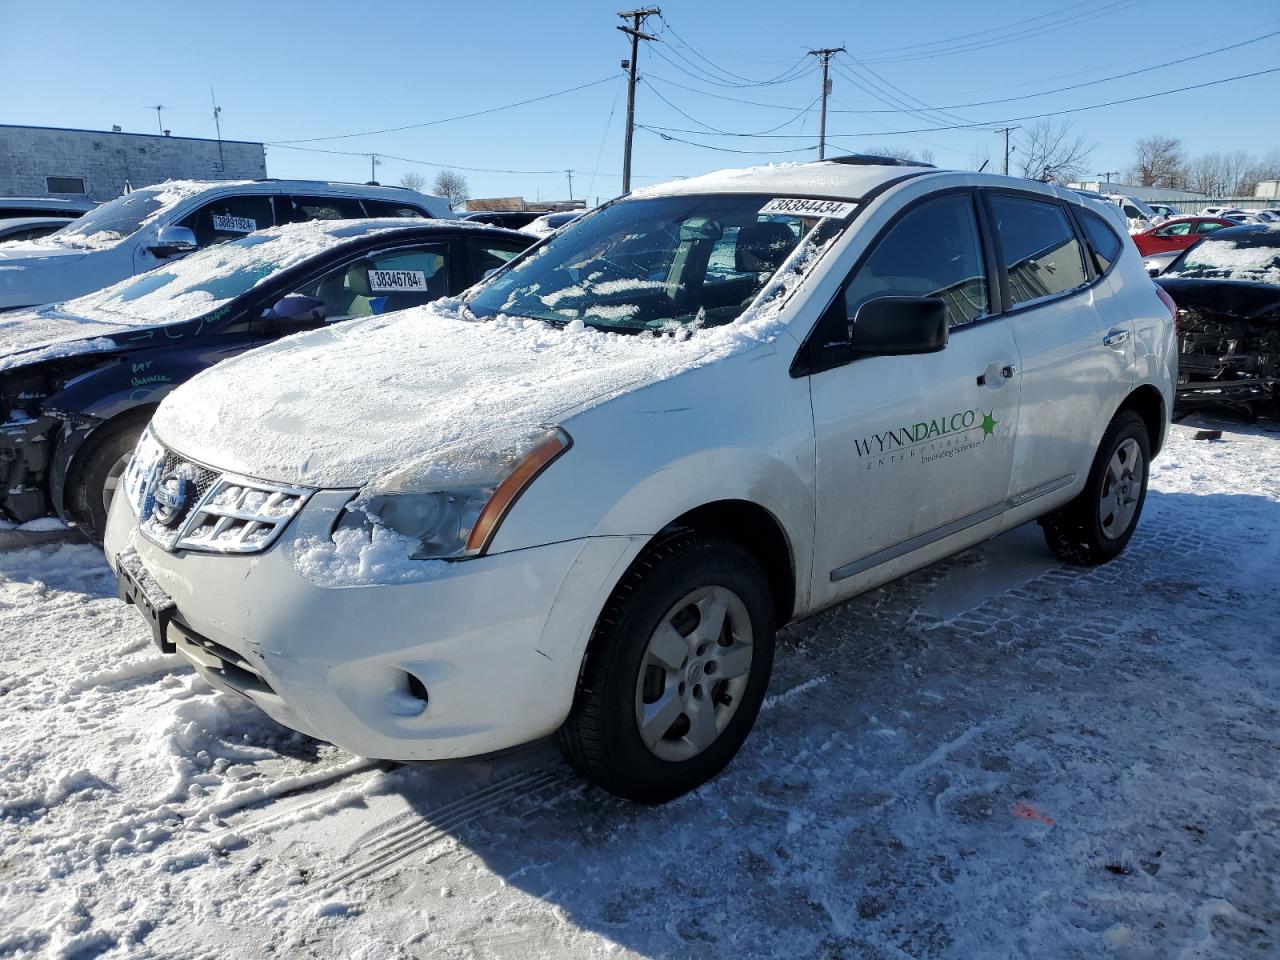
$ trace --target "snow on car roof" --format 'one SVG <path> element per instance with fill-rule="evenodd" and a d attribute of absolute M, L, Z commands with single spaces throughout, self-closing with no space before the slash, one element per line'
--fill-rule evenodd
<path fill-rule="evenodd" d="M 630 196 L 638 198 L 710 193 L 759 193 L 780 196 L 816 196 L 856 200 L 890 181 L 914 172 L 934 172 L 932 168 L 895 165 L 848 164 L 835 161 L 777 163 L 744 168 L 723 169 L 699 176 L 652 185 L 635 190 Z"/>

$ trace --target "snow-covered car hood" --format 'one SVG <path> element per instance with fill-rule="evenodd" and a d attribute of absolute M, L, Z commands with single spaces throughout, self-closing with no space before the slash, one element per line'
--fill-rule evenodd
<path fill-rule="evenodd" d="M 570 413 L 772 337 L 778 327 L 764 318 L 705 331 L 688 338 L 596 332 L 578 322 L 561 329 L 539 321 L 502 317 L 487 321 L 464 319 L 453 300 L 290 337 L 225 362 L 197 376 L 165 398 L 151 425 L 161 441 L 185 456 L 215 468 L 272 481 L 319 487 L 358 487 L 394 469 L 468 455 L 506 452 L 542 426 L 561 423 Z"/>
<path fill-rule="evenodd" d="M 147 328 L 89 319 L 64 311 L 59 304 L 44 307 L 0 313 L 0 372 L 40 361 L 67 356 L 116 350 L 120 345 L 113 336 L 126 333 L 135 334 Z"/>
<path fill-rule="evenodd" d="M 75 249 L 37 241 L 11 241 L 0 244 L 0 271 L 7 267 L 16 269 L 32 264 L 55 260 L 62 262 L 71 262 L 89 255 L 90 251 Z"/>

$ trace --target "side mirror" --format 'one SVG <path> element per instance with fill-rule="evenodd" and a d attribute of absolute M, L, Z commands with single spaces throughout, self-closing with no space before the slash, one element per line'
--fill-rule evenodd
<path fill-rule="evenodd" d="M 947 345 L 948 329 L 945 300 L 935 297 L 909 297 L 887 296 L 864 302 L 849 321 L 849 340 L 854 356 L 892 356 L 940 352 Z"/>
<path fill-rule="evenodd" d="M 1154 278 L 1159 276 L 1162 272 L 1161 268 L 1158 266 L 1152 265 L 1147 267 L 1147 272 L 1150 277 Z"/>
<path fill-rule="evenodd" d="M 165 258 L 190 253 L 196 250 L 198 246 L 194 232 L 188 228 L 179 226 L 169 225 L 160 228 L 155 239 L 148 247 L 149 252 L 158 257 Z"/>
<path fill-rule="evenodd" d="M 282 298 L 264 312 L 263 318 L 275 322 L 278 327 L 292 326 L 310 327 L 325 321 L 326 313 L 324 302 L 317 298 L 294 292 Z"/>

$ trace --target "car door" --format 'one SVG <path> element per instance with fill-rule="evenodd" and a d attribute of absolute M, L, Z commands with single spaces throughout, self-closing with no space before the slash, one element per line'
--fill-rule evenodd
<path fill-rule="evenodd" d="M 1065 206 L 1052 196 L 990 191 L 987 196 L 1008 316 L 1021 359 L 1021 402 L 1012 473 L 1011 499 L 1025 503 L 1072 485 L 1086 475 L 1103 429 L 1127 391 L 1132 378 L 1132 320 L 1110 294 L 1109 286 L 1086 261 L 1083 243 Z"/>
<path fill-rule="evenodd" d="M 1007 497 L 1018 413 L 1017 351 L 1008 323 L 994 307 L 990 249 L 983 244 L 974 195 L 966 190 L 933 195 L 909 205 L 891 221 L 857 264 L 810 339 L 813 371 L 810 375 L 816 450 L 816 525 L 813 596 L 818 605 L 829 604 L 994 532 Z M 883 296 L 940 296 L 946 303 L 951 336 L 943 351 L 923 355 L 853 357 L 849 348 L 849 320 L 863 303 Z"/>
<path fill-rule="evenodd" d="M 1145 254 L 1177 250 L 1187 245 L 1191 232 L 1191 223 L 1183 222 L 1160 227 L 1147 236 L 1151 244 L 1148 250 L 1143 250 Z"/>

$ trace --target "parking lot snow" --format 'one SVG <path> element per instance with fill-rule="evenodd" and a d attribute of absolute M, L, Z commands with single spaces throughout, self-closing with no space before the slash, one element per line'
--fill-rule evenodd
<path fill-rule="evenodd" d="M 267 956 L 437 957 L 687 956 L 905 958 L 1111 957 L 1274 958 L 1280 938 L 1280 593 L 1280 442 L 1260 428 L 1227 428 L 1218 440 L 1195 440 L 1195 427 L 1178 426 L 1154 470 L 1145 516 L 1128 551 L 1114 563 L 1088 571 L 1057 564 L 1030 525 L 784 630 L 768 701 L 742 753 L 720 778 L 664 808 L 630 806 L 580 784 L 545 743 L 487 762 L 401 766 L 365 760 L 285 730 L 240 700 L 213 692 L 176 657 L 158 654 L 135 611 L 120 604 L 100 553 L 68 542 L 0 554 L 0 957 Z"/>

